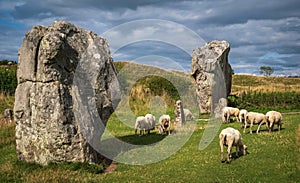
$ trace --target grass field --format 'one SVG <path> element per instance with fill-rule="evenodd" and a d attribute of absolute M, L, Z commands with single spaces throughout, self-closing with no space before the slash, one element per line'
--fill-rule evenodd
<path fill-rule="evenodd" d="M 113 164 L 116 169 L 110 173 L 103 173 L 106 167 L 102 164 L 96 165 L 85 163 L 68 163 L 52 164 L 43 167 L 39 165 L 18 161 L 15 148 L 15 124 L 5 125 L 0 122 L 0 182 L 120 182 L 252 182 L 300 182 L 300 114 L 284 114 L 284 120 L 283 130 L 279 132 L 267 133 L 264 125 L 260 134 L 249 135 L 249 127 L 246 134 L 242 134 L 244 143 L 249 147 L 249 154 L 235 159 L 229 164 L 220 163 L 220 151 L 218 135 L 221 130 L 229 126 L 240 130 L 240 123 L 222 124 L 217 134 L 207 148 L 201 151 L 199 149 L 199 144 L 204 132 L 207 122 L 199 120 L 195 131 L 185 145 L 178 151 L 166 159 L 157 163 L 145 165 L 130 165 L 119 163 Z M 233 79 L 232 94 L 238 94 L 242 92 L 259 92 L 263 93 L 278 92 L 300 92 L 300 78 L 294 78 L 260 77 L 255 76 L 239 75 L 234 75 Z M 130 92 L 131 97 L 132 110 L 139 115 L 148 112 L 149 107 L 144 104 L 149 103 L 150 98 L 162 91 L 162 97 L 168 105 L 167 111 L 173 119 L 173 104 L 176 99 L 176 92 L 167 88 L 163 91 L 154 90 L 153 88 L 159 88 L 154 82 L 160 78 L 150 78 L 140 79 Z M 133 129 L 120 122 L 114 113 L 109 120 L 107 128 L 113 135 L 121 140 L 132 144 L 141 145 L 151 144 L 163 140 L 166 136 L 159 135 L 157 131 L 153 131 L 150 135 L 144 136 L 136 136 Z M 0 109 L 1 115 L 5 108 L 13 108 L 14 97 L 0 94 Z M 152 88 L 152 91 L 146 95 L 143 94 L 143 88 Z M 116 63 L 117 71 L 124 67 L 124 63 Z M 127 88 L 132 81 L 125 81 L 121 87 Z M 171 76 L 177 77 L 183 74 L 179 72 L 174 75 L 171 72 Z M 257 111 L 264 112 L 265 108 L 258 108 Z M 168 84 L 168 80 L 160 80 L 158 81 Z M 184 83 L 184 78 L 181 80 L 175 80 L 180 83 Z M 204 114 L 199 118 L 206 118 L 209 116 Z M 104 136 L 105 140 L 109 140 L 109 136 Z M 253 131 L 254 132 L 258 126 L 254 126 Z M 292 98 L 297 102 L 299 98 Z M 293 108 L 293 112 L 300 110 Z M 133 71 L 131 75 L 137 75 Z M 168 92 L 173 94 L 169 97 Z"/>
<path fill-rule="evenodd" d="M 202 127 L 206 125 L 206 121 L 198 121 L 196 130 L 186 144 L 178 151 L 166 159 L 157 163 L 146 165 L 135 165 L 117 164 L 116 170 L 111 173 L 102 174 L 103 169 L 102 165 L 90 165 L 82 163 L 68 164 L 69 163 L 57 164 L 53 164 L 44 167 L 34 164 L 30 164 L 18 161 L 16 155 L 15 148 L 14 125 L 7 126 L 3 125 L 0 128 L 0 182 L 299 182 L 300 178 L 299 164 L 300 152 L 300 114 L 287 114 L 283 116 L 284 118 L 284 125 L 282 131 L 269 134 L 263 126 L 261 134 L 249 135 L 249 128 L 243 136 L 243 142 L 249 147 L 249 154 L 238 158 L 234 158 L 230 164 L 220 163 L 220 150 L 218 142 L 218 134 L 214 139 L 210 145 L 205 149 L 201 151 L 198 149 L 199 143 L 204 131 Z M 165 137 L 159 135 L 156 131 L 147 136 L 134 136 L 134 130 L 126 126 L 117 120 L 116 116 L 112 116 L 107 127 L 115 136 L 125 141 L 135 144 L 148 144 L 160 140 Z M 239 123 L 236 122 L 228 124 L 222 124 L 220 130 L 228 126 L 239 129 Z M 253 132 L 257 127 L 256 125 Z"/>

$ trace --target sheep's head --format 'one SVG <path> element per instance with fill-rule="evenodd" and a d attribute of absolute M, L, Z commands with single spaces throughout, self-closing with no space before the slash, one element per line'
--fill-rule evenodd
<path fill-rule="evenodd" d="M 164 128 L 168 128 L 169 126 L 169 120 L 168 119 L 164 119 L 163 118 L 162 123 L 164 127 Z"/>

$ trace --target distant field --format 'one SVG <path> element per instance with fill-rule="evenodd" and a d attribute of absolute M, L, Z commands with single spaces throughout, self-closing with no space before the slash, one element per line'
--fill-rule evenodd
<path fill-rule="evenodd" d="M 300 93 L 300 78 L 275 77 L 271 76 L 271 77 L 260 76 L 242 75 L 233 75 L 232 82 L 232 88 L 231 93 L 234 94 L 239 94 L 242 92 L 261 92 L 265 93 L 272 92 L 296 92 Z"/>

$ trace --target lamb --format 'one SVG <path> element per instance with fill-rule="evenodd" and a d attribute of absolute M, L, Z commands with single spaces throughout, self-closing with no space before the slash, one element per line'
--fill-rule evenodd
<path fill-rule="evenodd" d="M 245 122 L 246 116 L 248 112 L 247 110 L 243 109 L 241 109 L 239 113 L 239 120 L 241 123 L 241 129 L 243 127 Z"/>
<path fill-rule="evenodd" d="M 236 119 L 238 121 L 239 121 L 238 116 L 239 116 L 239 112 L 240 112 L 238 108 L 230 107 L 225 107 L 224 106 L 223 111 L 226 110 L 224 111 L 229 111 L 229 116 L 226 118 L 229 118 L 225 121 L 229 122 L 230 116 L 233 116 L 235 120 Z"/>
<path fill-rule="evenodd" d="M 171 119 L 169 115 L 163 114 L 165 115 L 162 115 L 159 119 L 159 125 L 158 130 L 160 134 L 162 134 L 166 132 L 166 133 L 170 134 L 171 123 Z"/>
<path fill-rule="evenodd" d="M 257 124 L 259 125 L 257 130 L 256 133 L 259 133 L 259 130 L 261 126 L 263 123 L 267 123 L 266 116 L 264 114 L 255 112 L 248 112 L 246 116 L 246 118 L 244 126 L 244 133 L 245 133 L 247 125 L 247 123 L 250 123 L 250 134 L 252 134 L 252 128 L 253 124 Z"/>
<path fill-rule="evenodd" d="M 191 120 L 195 119 L 195 118 L 192 113 L 189 109 L 184 108 L 183 111 L 184 111 L 185 119 L 187 120 Z"/>
<path fill-rule="evenodd" d="M 223 164 L 224 160 L 224 145 L 227 146 L 228 146 L 227 153 L 227 163 L 230 163 L 230 161 L 232 157 L 231 152 L 232 146 L 236 146 L 236 157 L 238 157 L 238 149 L 243 152 L 243 155 L 246 155 L 247 151 L 247 146 L 242 143 L 242 138 L 240 132 L 233 128 L 229 127 L 227 128 L 222 130 L 219 136 L 220 141 L 221 155 L 221 161 Z"/>
<path fill-rule="evenodd" d="M 266 117 L 267 121 L 266 125 L 269 130 L 269 132 L 273 131 L 275 123 L 276 124 L 278 125 L 278 131 L 280 131 L 282 126 L 282 116 L 280 112 L 274 111 L 270 111 L 266 113 Z"/>

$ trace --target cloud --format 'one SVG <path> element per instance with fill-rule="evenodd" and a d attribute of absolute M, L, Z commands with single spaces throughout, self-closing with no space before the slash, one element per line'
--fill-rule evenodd
<path fill-rule="evenodd" d="M 191 59 L 183 54 L 181 49 L 190 50 L 203 45 L 203 41 L 192 43 L 193 39 L 187 39 L 183 33 L 187 27 L 207 42 L 216 39 L 229 41 L 231 45 L 229 60 L 236 73 L 257 73 L 259 66 L 268 64 L 275 68 L 275 72 L 300 75 L 299 63 L 300 43 L 300 1 L 296 0 L 274 1 L 247 0 L 243 1 L 233 0 L 218 0 L 214 1 L 204 0 L 199 1 L 195 0 L 168 0 L 164 1 L 154 0 L 132 0 L 128 1 L 118 0 L 89 0 L 85 1 L 77 0 L 70 1 L 54 0 L 39 1 L 35 0 L 19 0 L 15 1 L 1 0 L 0 5 L 0 50 L 0 59 L 17 59 L 17 51 L 21 44 L 24 36 L 31 27 L 37 25 L 50 26 L 55 20 L 64 19 L 76 25 L 92 31 L 100 35 L 110 30 L 110 35 L 106 37 L 113 48 L 117 40 L 128 48 L 115 52 L 116 59 L 131 58 L 138 58 L 145 53 L 157 55 L 175 60 L 189 70 Z M 176 23 L 182 26 L 167 23 L 161 26 L 150 24 L 139 27 L 132 27 L 127 30 L 112 30 L 112 28 L 124 23 L 143 19 L 161 19 Z M 163 46 L 159 43 L 148 42 L 142 39 L 151 36 L 168 44 Z M 130 40 L 141 40 L 143 44 L 134 42 Z M 181 45 L 178 49 L 175 45 Z"/>

